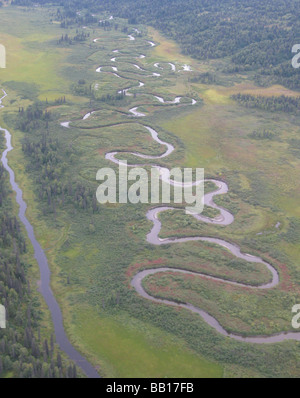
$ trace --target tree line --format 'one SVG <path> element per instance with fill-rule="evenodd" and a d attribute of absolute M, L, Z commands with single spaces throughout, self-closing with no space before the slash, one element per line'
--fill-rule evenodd
<path fill-rule="evenodd" d="M 262 96 L 255 96 L 248 94 L 239 94 L 231 95 L 231 98 L 239 103 L 239 104 L 248 108 L 255 108 L 264 110 L 272 112 L 276 112 L 280 111 L 288 113 L 299 114 L 300 112 L 300 97 L 284 96 L 286 95 L 266 97 Z"/>
<path fill-rule="evenodd" d="M 67 203 L 77 208 L 95 213 L 99 208 L 94 191 L 94 187 L 77 179 L 69 179 L 65 182 L 64 174 L 68 166 L 66 162 L 67 157 L 72 163 L 74 155 L 66 155 L 66 148 L 59 143 L 58 139 L 54 139 L 50 136 L 48 123 L 54 118 L 49 111 L 40 108 L 41 104 L 38 104 L 31 105 L 26 109 L 20 109 L 16 123 L 16 127 L 25 132 L 38 132 L 38 135 L 26 135 L 22 144 L 22 150 L 29 161 L 27 167 L 27 171 L 34 173 L 37 186 L 37 193 L 39 198 L 45 205 L 43 209 L 45 214 L 51 213 L 56 216 L 56 211 L 57 207 L 64 207 Z M 70 147 L 67 149 L 70 153 Z"/>
<path fill-rule="evenodd" d="M 298 0 L 237 0 L 151 0 L 71 0 L 67 2 L 62 0 L 14 0 L 12 4 L 19 5 L 45 4 L 52 3 L 61 6 L 60 15 L 71 18 L 78 24 L 80 18 L 91 18 L 80 22 L 92 23 L 92 15 L 97 12 L 109 11 L 115 16 L 127 19 L 130 24 L 144 23 L 153 26 L 180 44 L 183 53 L 201 60 L 209 59 L 228 58 L 230 62 L 229 66 L 224 67 L 224 71 L 228 73 L 239 73 L 245 71 L 256 71 L 256 81 L 262 84 L 269 84 L 278 83 L 294 89 L 300 89 L 300 73 L 291 66 L 291 49 L 293 45 L 300 42 L 300 9 Z M 80 15 L 76 14 L 75 10 L 83 10 Z"/>
<path fill-rule="evenodd" d="M 26 257 L 27 250 L 26 241 L 19 222 L 13 213 L 7 171 L 0 165 L 0 302 L 6 309 L 7 329 L 0 329 L 0 378 L 12 373 L 14 378 L 70 378 L 77 377 L 77 370 L 75 365 L 63 359 L 61 354 L 55 343 L 55 339 L 52 334 L 49 338 L 42 330 L 43 312 L 40 306 L 40 301 L 32 290 L 28 273 L 31 266 Z"/>

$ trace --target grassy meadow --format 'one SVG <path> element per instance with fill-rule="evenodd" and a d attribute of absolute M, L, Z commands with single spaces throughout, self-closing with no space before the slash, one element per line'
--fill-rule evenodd
<path fill-rule="evenodd" d="M 215 62 L 200 63 L 180 54 L 177 45 L 152 28 L 137 26 L 143 35 L 132 42 L 121 28 L 127 26 L 129 34 L 134 27 L 119 19 L 119 29 L 106 30 L 96 25 L 85 29 L 90 35 L 86 41 L 69 45 L 56 43 L 63 33 L 73 36 L 80 27 L 61 29 L 55 19 L 55 8 L 0 8 L 0 42 L 8 48 L 7 69 L 0 69 L 0 83 L 9 95 L 1 112 L 1 126 L 6 126 L 12 134 L 15 150 L 8 156 L 28 205 L 28 216 L 47 255 L 52 270 L 52 287 L 63 311 L 65 328 L 72 343 L 107 377 L 238 377 L 242 374 L 250 376 L 299 376 L 299 343 L 291 341 L 275 345 L 259 346 L 241 343 L 222 337 L 197 316 L 185 310 L 152 303 L 138 296 L 130 285 L 131 277 L 141 269 L 165 266 L 188 269 L 256 285 L 268 281 L 271 276 L 262 264 L 252 264 L 239 260 L 218 246 L 197 242 L 157 247 L 149 244 L 144 240 L 152 225 L 144 216 L 151 205 L 122 204 L 101 206 L 96 213 L 74 201 L 58 199 L 54 210 L 49 208 L 46 197 L 41 194 L 41 183 L 52 185 L 48 180 L 41 181 L 41 171 L 22 149 L 25 138 L 33 143 L 39 142 L 45 131 L 36 128 L 26 132 L 17 128 L 20 107 L 26 107 L 38 100 L 53 116 L 47 129 L 47 137 L 58 143 L 59 172 L 62 184 L 81 184 L 96 192 L 96 173 L 100 167 L 114 167 L 105 157 L 106 152 L 115 150 L 140 152 L 151 155 L 164 153 L 165 147 L 152 140 L 144 126 L 154 127 L 162 140 L 172 143 L 176 149 L 170 156 L 159 161 L 162 166 L 205 167 L 205 177 L 224 179 L 229 187 L 229 194 L 216 198 L 217 203 L 229 209 L 235 216 L 235 222 L 227 228 L 200 223 L 178 210 L 161 214 L 163 226 L 160 236 L 217 236 L 240 245 L 245 252 L 259 255 L 276 267 L 280 276 L 280 285 L 268 292 L 234 287 L 197 278 L 171 274 L 156 274 L 143 282 L 150 294 L 189 302 L 209 312 L 229 331 L 246 335 L 269 334 L 291 330 L 291 308 L 299 299 L 300 210 L 299 159 L 299 117 L 240 107 L 230 96 L 236 92 L 266 95 L 298 95 L 280 86 L 264 88 L 254 86 L 248 77 L 219 75 Z M 190 77 L 209 70 L 217 75 L 222 85 L 190 82 Z M 275 132 L 274 140 L 254 140 L 250 135 L 254 130 L 270 129 Z M 153 95 L 172 100 L 177 96 L 184 97 L 180 105 L 161 104 Z M 135 119 L 128 111 L 135 106 L 147 116 Z M 137 164 L 141 160 L 127 154 L 117 157 Z M 129 88 L 132 95 L 117 99 L 117 92 Z M 191 65 L 193 72 L 178 72 L 184 64 Z M 49 314 L 45 311 L 44 328 L 50 327 Z M 38 270 L 35 264 L 33 278 L 38 279 Z M 152 40 L 159 45 L 152 48 L 147 40 Z M 176 73 L 168 65 L 169 61 L 176 65 Z M 119 77 L 113 75 L 112 67 L 117 67 Z M 94 112 L 88 119 L 82 121 L 83 115 Z M 194 107 L 190 105 L 192 97 L 198 101 Z M 70 128 L 60 126 L 70 120 Z M 157 62 L 164 68 L 160 70 L 153 65 Z M 63 103 L 55 100 L 66 97 Z"/>

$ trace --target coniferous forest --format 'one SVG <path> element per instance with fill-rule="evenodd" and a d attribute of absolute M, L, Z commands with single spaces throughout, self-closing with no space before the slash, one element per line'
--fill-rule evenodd
<path fill-rule="evenodd" d="M 295 44 L 300 43 L 300 0 L 0 0 L 0 266 L 0 304 L 6 308 L 6 329 L 0 329 L 0 378 L 107 378 L 300 377 L 300 277 L 299 269 L 300 235 L 299 175 L 300 169 L 300 49 L 298 69 L 293 63 Z M 152 198 L 152 172 L 159 169 L 159 178 L 169 187 L 176 186 L 171 170 L 191 170 L 194 177 L 198 168 L 205 173 L 192 187 L 204 185 L 203 215 L 185 211 L 186 201 L 162 193 Z M 21 203 L 9 176 L 12 170 L 23 199 Z M 124 196 L 120 176 L 128 179 Z M 7 67 L 1 67 L 1 57 L 6 52 Z M 99 200 L 109 192 L 114 200 Z M 121 166 L 126 162 L 128 170 L 125 177 Z M 138 183 L 146 181 L 144 193 Z M 35 235 L 27 233 L 29 224 Z M 141 168 L 145 177 L 138 179 Z"/>
<path fill-rule="evenodd" d="M 12 374 L 21 378 L 55 378 L 76 377 L 77 371 L 75 366 L 66 362 L 57 348 L 53 334 L 47 336 L 42 329 L 42 308 L 35 292 L 36 287 L 30 285 L 28 275 L 31 265 L 26 259 L 27 245 L 20 224 L 13 212 L 11 194 L 9 186 L 7 173 L 1 164 L 0 169 L 0 242 L 0 291 L 2 302 L 6 309 L 7 329 L 0 329 L 0 374 Z M 1 150 L 3 141 L 1 137 Z"/>
<path fill-rule="evenodd" d="M 93 20 L 92 13 L 99 11 L 110 11 L 116 16 L 128 19 L 129 24 L 145 23 L 154 27 L 180 44 L 182 52 L 199 60 L 229 58 L 233 66 L 226 66 L 225 72 L 233 72 L 254 71 L 256 83 L 265 84 L 282 84 L 292 89 L 300 89 L 300 77 L 290 67 L 290 63 L 286 60 L 292 58 L 291 50 L 294 44 L 300 42 L 300 8 L 299 1 L 295 0 L 286 1 L 280 0 L 184 0 L 151 0 L 86 0 L 57 1 L 39 0 L 37 4 L 57 4 L 64 7 L 64 12 L 61 16 L 62 23 L 71 22 L 84 24 Z M 31 0 L 14 0 L 12 4 L 21 5 L 28 5 L 36 3 Z M 88 14 L 80 16 L 76 14 L 76 9 L 86 9 Z"/>

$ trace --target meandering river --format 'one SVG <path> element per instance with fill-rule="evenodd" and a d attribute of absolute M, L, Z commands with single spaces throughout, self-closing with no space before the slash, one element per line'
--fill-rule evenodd
<path fill-rule="evenodd" d="M 253 336 L 245 337 L 240 335 L 227 332 L 219 323 L 216 319 L 202 309 L 196 307 L 189 303 L 180 303 L 173 301 L 155 297 L 146 292 L 143 286 L 143 281 L 147 276 L 165 272 L 170 272 L 191 275 L 240 287 L 246 287 L 252 289 L 271 289 L 276 287 L 279 283 L 279 274 L 275 268 L 261 258 L 247 253 L 242 253 L 239 246 L 221 239 L 212 237 L 199 236 L 161 239 L 159 235 L 161 228 L 161 222 L 158 217 L 160 213 L 172 210 L 183 211 L 177 208 L 162 206 L 150 209 L 145 216 L 154 224 L 146 238 L 149 243 L 154 245 L 177 244 L 181 244 L 190 241 L 198 241 L 207 242 L 218 245 L 226 249 L 236 257 L 252 263 L 256 263 L 260 264 L 268 269 L 270 273 L 270 281 L 259 286 L 248 285 L 206 274 L 189 271 L 181 269 L 166 267 L 146 269 L 137 273 L 132 279 L 131 284 L 139 295 L 152 302 L 184 308 L 201 316 L 206 323 L 224 336 L 248 343 L 254 343 L 258 344 L 269 343 L 278 343 L 287 340 L 295 340 L 300 341 L 300 332 L 284 332 L 269 336 Z M 214 200 L 214 196 L 228 193 L 228 187 L 225 182 L 213 179 L 204 181 L 210 181 L 216 185 L 216 190 L 204 195 L 203 201 L 206 206 L 219 210 L 220 215 L 214 218 L 206 217 L 202 215 L 187 215 L 195 217 L 198 221 L 213 224 L 226 226 L 234 222 L 234 216 L 227 210 L 215 204 Z M 165 153 L 155 156 L 146 155 L 136 152 L 122 152 L 123 159 L 126 153 L 144 159 L 160 159 L 169 156 L 175 149 L 171 144 L 160 140 L 158 132 L 148 126 L 144 126 L 150 133 L 153 139 L 160 144 L 166 147 Z M 149 165 L 156 168 L 160 171 L 160 179 L 173 185 L 177 183 L 170 178 L 169 170 L 156 164 Z M 117 157 L 120 151 L 106 152 L 105 158 L 116 164 L 121 164 Z M 164 104 L 179 104 L 182 97 L 177 97 L 172 101 L 166 101 L 161 97 L 157 96 L 153 96 L 155 99 Z M 137 111 L 137 107 L 130 109 L 130 113 L 137 117 L 143 117 L 145 115 Z M 184 65 L 182 71 L 190 72 L 193 69 L 188 65 Z M 144 166 L 143 164 L 128 164 L 128 167 L 133 167 Z M 174 72 L 176 68 L 174 64 L 168 63 Z M 158 63 L 154 63 L 154 67 L 163 69 Z M 198 102 L 192 98 L 192 106 Z M 126 88 L 126 95 L 130 95 L 128 92 L 131 88 Z M 147 41 L 154 48 L 155 43 Z M 153 73 L 156 77 L 161 75 Z"/>
<path fill-rule="evenodd" d="M 291 339 L 300 341 L 300 332 L 293 332 L 281 333 L 270 336 L 253 336 L 245 337 L 235 334 L 228 333 L 215 318 L 203 310 L 188 303 L 178 303 L 174 301 L 156 298 L 145 291 L 142 282 L 147 276 L 163 272 L 171 272 L 190 275 L 237 286 L 246 287 L 254 289 L 270 289 L 276 287 L 279 282 L 279 276 L 277 271 L 273 266 L 257 256 L 242 253 L 238 246 L 218 238 L 200 236 L 196 237 L 189 237 L 161 239 L 159 235 L 161 228 L 160 213 L 171 210 L 181 211 L 165 205 L 148 210 L 146 217 L 154 224 L 146 238 L 149 243 L 154 245 L 181 244 L 190 241 L 202 241 L 216 244 L 225 248 L 238 258 L 251 262 L 258 263 L 268 268 L 270 275 L 270 281 L 260 286 L 253 286 L 219 278 L 210 275 L 179 269 L 164 267 L 147 269 L 139 272 L 133 277 L 131 284 L 139 295 L 146 299 L 156 303 L 184 308 L 201 316 L 206 323 L 224 336 L 248 343 L 276 343 Z M 61 311 L 51 289 L 51 274 L 45 253 L 36 238 L 33 227 L 26 217 L 27 204 L 23 199 L 23 194 L 15 179 L 15 175 L 8 163 L 7 154 L 13 150 L 10 131 L 0 127 L 0 131 L 4 133 L 6 144 L 6 148 L 1 157 L 1 162 L 9 174 L 10 184 L 16 195 L 16 201 L 19 206 L 19 217 L 26 230 L 34 249 L 34 255 L 38 263 L 41 277 L 39 286 L 39 290 L 43 296 L 50 310 L 55 330 L 56 341 L 60 347 L 84 372 L 90 378 L 100 378 L 99 373 L 95 369 L 73 346 L 65 333 Z M 208 206 L 219 210 L 220 215 L 213 219 L 199 215 L 192 215 L 199 221 L 219 225 L 228 225 L 234 222 L 234 217 L 229 211 L 215 204 L 213 200 L 214 196 L 227 193 L 229 188 L 225 182 L 211 179 L 216 186 L 216 190 L 204 196 L 204 204 Z M 143 159 L 159 159 L 169 156 L 175 149 L 172 144 L 162 141 L 157 131 L 148 126 L 144 126 L 155 141 L 166 147 L 165 152 L 155 156 L 146 155 L 136 152 L 127 153 Z M 154 164 L 153 166 L 159 169 L 161 178 L 171 184 L 175 184 L 169 177 L 169 169 Z M 117 164 L 121 162 L 117 159 L 118 151 L 106 153 L 105 158 Z M 162 97 L 154 96 L 155 99 L 164 104 L 180 104 L 181 97 L 177 97 L 172 101 L 165 101 Z M 129 109 L 130 114 L 136 117 L 145 117 L 143 113 L 137 111 L 138 107 Z M 2 101 L 7 95 L 4 90 L 3 95 L 0 99 L 0 108 L 3 108 Z M 183 71 L 192 71 L 188 65 L 183 65 Z M 86 121 L 94 112 L 90 112 L 82 118 Z M 62 127 L 70 128 L 70 122 L 63 122 Z M 175 65 L 170 63 L 173 72 L 177 69 Z M 130 41 L 135 41 L 134 36 L 128 35 Z M 128 167 L 142 166 L 140 164 L 133 164 Z M 95 70 L 101 74 L 101 66 Z M 139 87 L 143 87 L 145 83 L 139 82 Z M 193 99 L 191 105 L 195 105 L 197 101 Z M 123 90 L 128 95 L 129 88 Z M 148 41 L 153 48 L 155 43 Z M 111 61 L 115 63 L 116 59 L 112 57 Z M 152 76 L 161 76 L 153 72 Z M 119 50 L 114 50 L 113 53 L 119 53 Z M 116 67 L 112 67 L 114 72 L 117 71 Z M 146 58 L 142 54 L 139 58 Z M 94 39 L 95 44 L 99 39 Z M 123 156 L 127 152 L 121 152 Z"/>

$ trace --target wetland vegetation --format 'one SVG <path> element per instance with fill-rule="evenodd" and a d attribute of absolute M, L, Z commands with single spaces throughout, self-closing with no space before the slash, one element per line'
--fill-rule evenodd
<path fill-rule="evenodd" d="M 211 236 L 238 244 L 243 252 L 258 256 L 272 265 L 279 275 L 279 285 L 268 291 L 230 285 L 189 275 L 166 272 L 147 276 L 142 286 L 153 296 L 191 304 L 207 311 L 229 332 L 246 336 L 269 335 L 291 331 L 291 307 L 300 300 L 298 259 L 300 254 L 299 155 L 299 72 L 291 69 L 291 46 L 285 46 L 298 37 L 297 6 L 292 1 L 288 12 L 280 0 L 253 2 L 253 8 L 240 7 L 240 15 L 229 7 L 227 19 L 220 23 L 227 1 L 212 13 L 215 2 L 205 2 L 195 25 L 190 20 L 195 1 L 188 0 L 184 11 L 175 0 L 166 19 L 153 12 L 156 2 L 139 1 L 139 7 L 132 7 L 132 0 L 122 1 L 117 12 L 111 12 L 114 1 L 102 2 L 103 10 L 92 0 L 85 8 L 74 0 L 74 8 L 51 6 L 33 7 L 31 1 L 15 0 L 14 5 L 0 8 L 1 40 L 8 50 L 7 69 L 0 69 L 1 87 L 9 93 L 0 112 L 2 127 L 9 129 L 13 137 L 14 150 L 7 156 L 28 204 L 27 215 L 47 256 L 52 274 L 51 287 L 61 307 L 66 332 L 75 347 L 106 377 L 260 377 L 299 376 L 299 342 L 290 340 L 277 344 L 254 345 L 224 337 L 208 325 L 196 314 L 184 309 L 151 302 L 138 295 L 130 283 L 135 274 L 149 268 L 177 268 L 253 285 L 263 284 L 270 280 L 270 275 L 263 265 L 238 259 L 224 248 L 208 242 L 191 242 L 154 246 L 145 240 L 153 224 L 145 217 L 150 205 L 138 204 L 99 205 L 95 200 L 97 169 L 113 165 L 104 155 L 112 151 L 122 151 L 117 157 L 134 164 L 138 160 L 127 151 L 153 155 L 164 153 L 165 147 L 152 139 L 143 126 L 150 126 L 158 131 L 160 139 L 173 145 L 175 149 L 169 156 L 155 161 L 162 167 L 205 167 L 205 177 L 225 181 L 229 188 L 228 193 L 214 198 L 216 205 L 229 209 L 236 221 L 226 226 L 203 223 L 179 211 L 171 210 L 161 214 L 161 238 L 178 238 L 184 236 Z M 8 319 L 22 341 L 22 324 L 15 326 L 19 290 L 26 298 L 21 319 L 28 321 L 25 309 L 31 308 L 34 341 L 42 346 L 32 363 L 45 361 L 43 374 L 58 378 L 57 355 L 63 356 L 63 375 L 69 376 L 67 360 L 55 345 L 53 357 L 43 354 L 43 340 L 51 340 L 52 324 L 46 306 L 35 289 L 40 274 L 23 227 L 18 225 L 16 207 L 3 170 L 1 174 L 1 202 L 9 211 L 1 235 L 4 253 L 10 253 L 7 262 L 12 276 L 19 280 L 16 293 L 10 292 L 12 307 Z M 1 376 L 14 377 L 41 377 L 30 363 L 34 348 L 26 343 L 28 366 L 21 367 L 7 361 Z M 2 291 L 9 289 L 8 273 L 1 272 Z M 219 216 L 215 209 L 205 208 L 207 218 Z M 136 118 L 128 111 L 135 108 L 146 116 Z M 7 340 L 6 332 L 0 330 L 0 341 Z M 267 44 L 276 50 L 267 56 Z M 177 97 L 182 97 L 180 103 L 170 103 Z M 291 24 L 295 29 L 286 31 L 286 24 Z M 25 280 L 29 280 L 31 289 L 27 291 Z M 38 328 L 43 337 L 39 343 Z M 255 21 L 256 30 L 248 21 Z M 151 159 L 142 162 L 151 165 Z"/>

